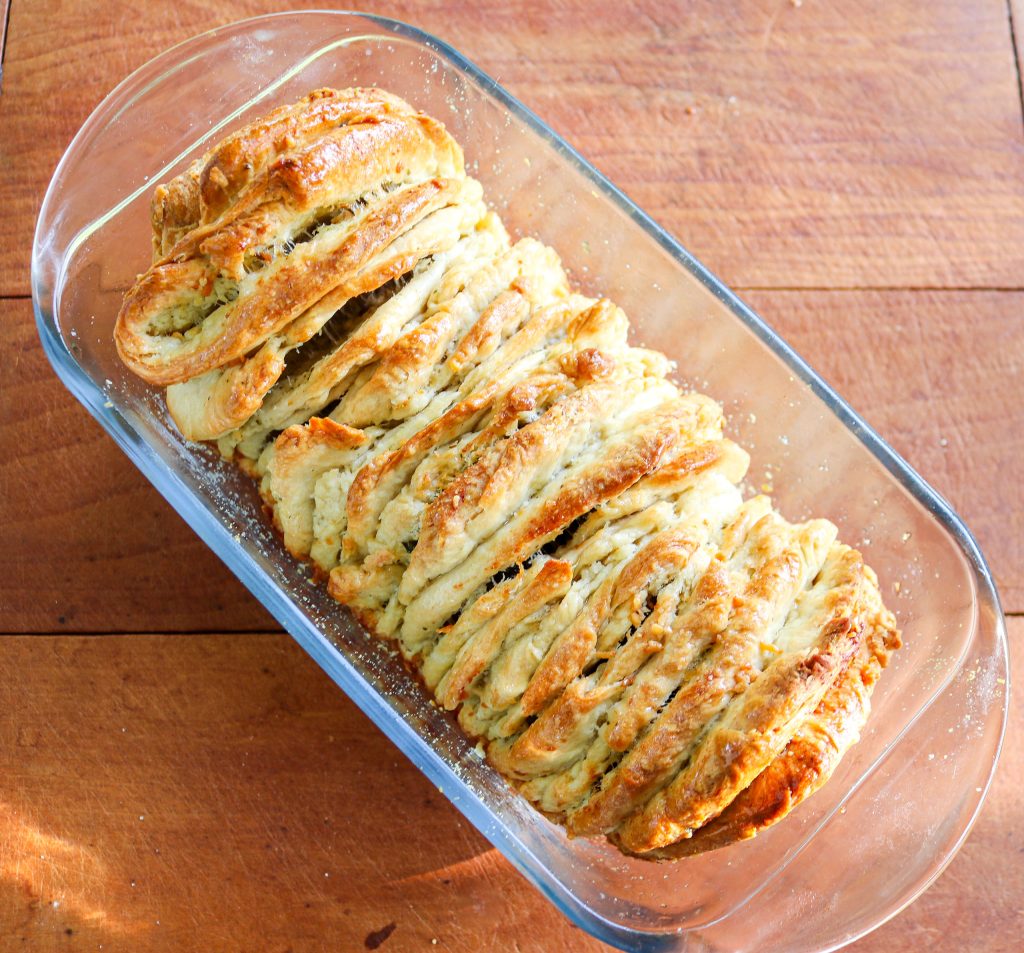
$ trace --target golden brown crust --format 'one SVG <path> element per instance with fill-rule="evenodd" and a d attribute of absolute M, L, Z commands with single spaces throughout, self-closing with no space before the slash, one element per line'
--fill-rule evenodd
<path fill-rule="evenodd" d="M 282 379 L 280 386 L 275 386 L 256 415 L 224 439 L 225 446 L 236 447 L 251 456 L 258 456 L 267 437 L 274 431 L 304 420 L 363 385 L 362 371 L 376 362 L 406 334 L 437 309 L 448 306 L 451 274 L 462 272 L 507 246 L 507 237 L 493 214 L 484 214 L 468 236 L 459 240 L 450 250 L 434 253 L 428 261 L 421 262 L 411 277 L 398 291 L 379 303 L 372 302 L 362 321 L 331 349 Z M 433 215 L 402 237 L 401 243 L 419 248 L 423 255 L 442 246 L 438 242 L 425 241 L 419 233 L 425 227 L 443 236 L 453 237 L 453 231 L 472 224 L 472 209 L 462 215 L 455 207 Z M 307 312 L 304 318 L 321 319 L 349 302 L 334 290 Z M 346 424 L 360 425 L 347 408 L 334 410 L 344 416 Z"/>
<path fill-rule="evenodd" d="M 531 491 L 548 480 L 567 455 L 579 449 L 591 427 L 610 412 L 613 401 L 622 396 L 621 382 L 612 381 L 591 384 L 566 396 L 546 412 L 534 425 L 518 430 L 461 472 L 428 506 L 421 521 L 418 542 L 404 574 L 398 597 L 408 603 L 431 580 L 456 566 L 531 496 Z"/>
<path fill-rule="evenodd" d="M 722 579 L 725 590 L 720 594 L 728 609 L 727 624 L 715 637 L 715 641 L 653 723 L 605 780 L 600 791 L 569 820 L 570 829 L 577 834 L 613 831 L 675 776 L 711 720 L 735 697 L 743 694 L 754 678 L 755 661 L 763 636 L 778 616 L 785 611 L 820 566 L 835 530 L 823 522 L 792 528 L 771 513 L 754 526 L 745 546 L 753 562 L 749 574 L 740 566 Z"/>
<path fill-rule="evenodd" d="M 870 713 L 870 696 L 880 674 L 901 642 L 891 613 L 880 609 L 866 623 L 866 635 L 857 654 L 816 708 L 801 724 L 781 754 L 717 816 L 693 832 L 692 836 L 645 855 L 653 859 L 670 860 L 724 847 L 751 838 L 788 815 L 795 807 L 822 787 L 835 770 L 846 751 L 857 741 Z"/>
<path fill-rule="evenodd" d="M 480 216 L 480 209 L 473 205 L 465 209 L 454 207 L 433 213 L 409 228 L 380 252 L 362 264 L 354 280 L 343 281 L 295 319 L 270 336 L 255 353 L 232 367 L 215 369 L 199 377 L 168 387 L 168 406 L 179 428 L 191 439 L 217 439 L 241 427 L 262 407 L 264 399 L 281 377 L 287 356 L 304 344 L 327 323 L 340 306 L 375 292 L 383 285 L 406 275 L 423 260 L 452 248 L 465 233 L 472 230 Z"/>
<path fill-rule="evenodd" d="M 363 265 L 418 221 L 457 197 L 463 185 L 460 180 L 430 180 L 387 197 L 339 246 L 315 258 L 291 256 L 280 261 L 271 278 L 256 283 L 259 288 L 220 307 L 214 333 L 206 332 L 210 317 L 197 326 L 200 332 L 192 338 L 152 333 L 153 314 L 177 304 L 182 286 L 194 294 L 212 289 L 214 278 L 204 269 L 188 268 L 196 261 L 170 261 L 154 266 L 127 294 L 115 328 L 115 341 L 120 356 L 134 372 L 152 384 L 165 385 L 187 380 L 240 358 L 329 292 L 345 285 L 344 297 L 356 297 L 411 269 L 418 257 L 408 253 L 398 260 L 385 260 L 375 271 L 362 272 Z"/>
<path fill-rule="evenodd" d="M 545 658 L 522 698 L 521 705 L 523 714 L 528 717 L 539 713 L 549 701 L 579 673 L 592 654 L 596 641 L 596 628 L 612 608 L 638 589 L 638 582 L 649 570 L 646 560 L 638 557 L 623 570 L 627 577 L 622 583 L 610 581 L 594 598 L 584 613 L 561 635 Z M 687 466 L 690 473 L 711 462 L 712 453 L 699 451 L 684 464 L 673 458 L 676 475 L 683 466 Z M 698 404 L 693 410 L 694 432 L 700 432 L 700 416 L 705 407 Z M 657 466 L 648 466 L 638 479 L 659 473 Z M 651 551 L 651 555 L 657 560 L 659 553 L 657 549 Z M 578 509 L 571 512 L 582 516 Z M 627 485 L 631 486 L 638 481 L 633 480 Z M 622 496 L 619 492 L 608 496 Z"/>
<path fill-rule="evenodd" d="M 584 611 L 572 625 L 567 638 L 560 638 L 535 675 L 521 701 L 523 713 L 528 716 L 544 711 L 507 749 L 496 747 L 491 751 L 492 760 L 506 773 L 514 777 L 530 777 L 542 768 L 546 773 L 558 766 L 558 755 L 566 746 L 567 737 L 593 707 L 609 698 L 607 685 L 617 686 L 628 673 L 619 673 L 613 663 L 606 666 L 601 678 L 592 686 L 574 680 L 595 656 L 604 622 L 620 607 L 627 607 L 635 614 L 649 594 L 652 582 L 665 574 L 682 572 L 700 546 L 691 528 L 685 525 L 659 534 L 601 586 Z M 649 651 L 656 651 L 654 640 L 665 633 L 651 630 L 658 617 L 655 610 L 644 622 L 631 644 L 645 640 Z M 620 652 L 611 658 L 617 662 L 625 653 Z"/>
<path fill-rule="evenodd" d="M 823 579 L 799 598 L 791 611 L 797 618 L 797 624 L 817 633 L 808 648 L 801 645 L 792 651 L 782 650 L 761 673 L 754 675 L 748 688 L 732 702 L 690 756 L 688 765 L 661 791 L 620 827 L 614 837 L 632 852 L 659 848 L 688 836 L 710 818 L 720 813 L 785 747 L 801 720 L 813 709 L 856 652 L 863 638 L 863 624 L 860 616 L 864 570 L 858 553 L 838 545 L 830 552 L 822 572 Z M 803 619 L 801 599 L 814 605 Z M 815 599 L 816 587 L 820 588 L 822 599 Z"/>
<path fill-rule="evenodd" d="M 433 580 L 408 603 L 402 630 L 402 641 L 408 646 L 414 646 L 463 604 L 467 596 L 494 574 L 524 561 L 577 519 L 619 493 L 656 468 L 679 439 L 680 409 L 677 405 L 652 413 L 645 419 L 637 420 L 628 435 L 605 446 L 600 461 L 574 468 L 561 483 L 537 497 L 511 520 L 500 538 L 491 537 L 475 549 L 463 563 Z"/>
<path fill-rule="evenodd" d="M 340 91 L 326 88 L 314 91 L 296 103 L 283 106 L 225 138 L 181 175 L 156 189 L 152 205 L 154 260 L 166 256 L 183 235 L 220 217 L 246 188 L 278 158 L 316 142 L 324 133 L 341 126 L 375 120 L 394 114 L 414 114 L 413 108 L 397 97 L 374 88 L 357 88 Z"/>
<path fill-rule="evenodd" d="M 354 114 L 371 115 L 392 111 L 412 111 L 408 104 L 377 89 L 353 89 L 342 91 L 320 88 L 295 103 L 283 106 L 228 136 L 176 178 L 156 188 L 151 207 L 154 258 L 161 258 L 188 231 L 219 216 L 231 203 L 235 196 L 275 158 L 337 125 L 349 122 Z"/>
<path fill-rule="evenodd" d="M 365 552 L 384 507 L 427 455 L 465 434 L 504 393 L 502 407 L 515 414 L 531 411 L 536 394 L 526 398 L 524 389 L 532 386 L 527 382 L 517 386 L 516 376 L 505 374 L 507 365 L 543 346 L 546 339 L 561 332 L 571 335 L 579 332 L 581 345 L 588 342 L 583 330 L 588 326 L 577 318 L 579 302 L 570 301 L 543 308 L 533 315 L 494 357 L 504 353 L 505 361 L 491 365 L 495 376 L 417 431 L 396 449 L 379 455 L 356 474 L 347 497 L 348 530 L 345 540 L 346 553 L 350 561 L 355 561 Z M 591 361 L 579 365 L 589 374 L 597 374 L 593 349 L 586 349 Z M 576 367 L 564 377 L 575 378 Z M 506 413 L 499 407 L 498 414 Z"/>
<path fill-rule="evenodd" d="M 628 320 L 612 302 L 574 295 L 554 251 L 529 238 L 512 244 L 442 125 L 382 90 L 320 90 L 236 131 L 155 193 L 152 210 L 154 263 L 127 294 L 114 332 L 118 351 L 129 368 L 151 383 L 166 384 L 168 409 L 186 438 L 215 440 L 253 476 L 290 553 L 314 562 L 329 591 L 380 637 L 393 638 L 426 685 L 533 804 L 576 836 L 606 835 L 627 854 L 665 861 L 736 843 L 775 823 L 826 781 L 868 717 L 870 691 L 900 639 L 871 572 L 825 520 L 789 524 L 764 496 L 742 501 L 748 454 L 723 436 L 723 408 L 702 394 L 681 394 L 665 356 L 627 344 Z"/>

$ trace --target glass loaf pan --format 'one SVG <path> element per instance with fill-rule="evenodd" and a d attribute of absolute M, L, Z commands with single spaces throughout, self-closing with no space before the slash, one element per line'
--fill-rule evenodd
<path fill-rule="evenodd" d="M 997 759 L 1006 716 L 1008 687 L 1004 623 L 991 577 L 973 539 L 954 513 L 768 326 L 550 129 L 453 49 L 415 28 L 385 19 L 348 13 L 312 12 L 260 17 L 203 34 L 157 57 L 119 85 L 84 124 L 54 175 L 41 211 L 32 263 L 33 296 L 41 341 L 59 376 L 170 503 L 335 681 L 496 847 L 566 915 L 604 941 L 630 949 L 803 951 L 833 949 L 881 924 L 921 893 L 951 859 L 979 810 Z M 777 506 L 791 519 L 827 515 L 877 570 L 906 642 L 878 686 L 868 727 L 826 787 L 778 826 L 749 842 L 667 866 L 627 858 L 600 840 L 571 840 L 536 813 L 485 764 L 383 645 L 364 633 L 286 553 L 261 515 L 249 480 L 206 450 L 185 444 L 169 421 L 160 395 L 124 370 L 110 338 L 123 291 L 148 264 L 151 186 L 178 173 L 216 138 L 279 105 L 324 86 L 380 85 L 446 122 L 512 235 L 534 234 L 555 248 L 583 290 L 610 295 L 632 317 L 637 339 L 678 361 L 680 379 L 724 402 L 731 436 L 752 453 L 753 482 L 770 469 Z"/>

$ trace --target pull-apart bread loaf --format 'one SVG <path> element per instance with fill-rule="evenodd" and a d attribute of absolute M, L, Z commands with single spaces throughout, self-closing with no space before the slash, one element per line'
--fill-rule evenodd
<path fill-rule="evenodd" d="M 579 836 L 606 835 L 625 852 L 656 859 L 679 858 L 749 838 L 784 816 L 826 781 L 868 717 L 870 691 L 900 639 L 872 572 L 824 519 L 791 525 L 762 497 L 742 498 L 748 455 L 723 435 L 723 411 L 711 398 L 678 389 L 661 354 L 629 345 L 627 317 L 612 303 L 574 293 L 553 250 L 528 237 L 513 243 L 464 169 L 462 152 L 440 123 L 377 89 L 322 89 L 231 135 L 154 195 L 152 265 L 127 294 L 115 329 L 118 352 L 134 373 L 166 390 L 169 411 L 187 439 L 211 441 L 255 477 L 290 552 L 316 565 L 331 593 L 376 634 L 395 641 L 436 698 L 486 750 L 490 761 L 542 812 Z"/>

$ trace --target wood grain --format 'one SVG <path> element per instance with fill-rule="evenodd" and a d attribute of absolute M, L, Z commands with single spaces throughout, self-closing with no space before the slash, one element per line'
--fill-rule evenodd
<path fill-rule="evenodd" d="M 849 949 L 855 953 L 900 953 L 969 951 L 973 953 L 1014 953 L 1019 950 L 1024 928 L 1024 804 L 1020 796 L 1021 780 L 1024 776 L 1024 748 L 1020 740 L 1024 732 L 1024 692 L 1011 692 L 1009 720 L 999 766 L 980 816 L 968 840 L 938 881 L 902 914 Z M 1024 618 L 1008 619 L 1011 671 L 1020 672 L 1024 663 Z"/>
<path fill-rule="evenodd" d="M 0 301 L 0 409 L 0 632 L 157 630 L 163 631 L 279 629 L 275 622 L 170 508 L 57 379 L 39 345 L 29 300 Z"/>
<path fill-rule="evenodd" d="M 560 917 L 387 741 L 287 635 L 208 636 L 7 637 L 0 640 L 0 668 L 25 675 L 0 682 L 0 948 L 46 952 L 69 949 L 120 951 L 255 951 L 381 950 L 531 950 L 551 952 L 602 948 Z"/>
<path fill-rule="evenodd" d="M 57 382 L 37 344 L 28 300 L 0 303 L 0 634 L 0 651 L 0 953 L 10 950 L 209 951 L 448 950 L 588 951 L 604 948 L 570 925 L 483 840 L 284 634 L 251 632 L 276 626 Z M 739 0 L 735 4 L 547 0 L 535 3 L 365 0 L 363 8 L 410 21 L 447 39 L 508 86 L 730 283 L 754 289 L 744 294 L 966 518 L 991 562 L 1007 609 L 1024 614 L 1024 399 L 1024 295 L 1024 276 L 1024 123 L 1019 86 L 1024 0 Z M 47 180 L 73 133 L 112 85 L 153 55 L 196 32 L 243 16 L 324 3 L 265 0 L 13 0 L 0 100 L 0 297 L 28 294 L 31 232 Z M 1024 703 L 1016 692 L 1003 762 L 984 812 L 965 847 L 936 885 L 900 916 L 852 948 L 860 953 L 1015 951 L 1024 932 L 1024 815 L 1022 809 Z M 1009 629 L 1014 665 L 1024 665 L 1024 619 L 1012 618 Z"/>
<path fill-rule="evenodd" d="M 1024 52 L 1024 0 L 1008 0 L 1008 5 L 1012 29 L 1014 34 L 1014 45 L 1017 62 L 1018 78 L 1018 83 L 1023 72 L 1024 60 L 1022 56 Z M 1024 100 L 1024 87 L 1021 91 Z"/>
<path fill-rule="evenodd" d="M 370 724 L 287 636 L 226 634 L 215 636 L 6 637 L 0 640 L 0 669 L 21 673 L 0 682 L 0 923 L 8 948 L 46 952 L 71 948 L 144 953 L 173 950 L 294 951 L 358 950 L 376 943 L 388 953 L 437 949 L 456 951 L 580 951 L 605 949 L 563 920 Z M 1024 764 L 1020 745 L 1011 746 L 971 839 L 936 885 L 900 917 L 852 948 L 860 953 L 911 951 L 1009 953 L 1023 931 L 1024 815 L 1016 789 Z M 1010 621 L 1016 665 L 1024 664 L 1024 620 Z M 1024 727 L 1024 704 L 1018 692 L 1012 714 L 1014 730 Z"/>
<path fill-rule="evenodd" d="M 405 1 L 364 5 L 437 32 L 502 81 L 730 283 L 745 287 L 1020 287 L 1024 268 L 1024 147 L 1020 100 L 1005 0 L 940 0 L 926 4 L 836 0 L 744 0 L 725 11 L 711 0 L 681 6 L 650 0 L 634 4 L 569 2 L 514 4 L 490 0 L 472 4 Z M 0 98 L 0 156 L 6 173 L 0 179 L 0 295 L 26 293 L 32 225 L 47 179 L 74 132 L 106 92 L 132 69 L 173 43 L 216 24 L 283 7 L 277 0 L 184 0 L 139 4 L 133 0 L 36 1 L 13 4 L 4 97 Z"/>
<path fill-rule="evenodd" d="M 0 553 L 0 631 L 204 631 L 277 627 L 173 512 L 62 387 L 38 347 L 29 301 L 0 301 L 0 349 L 14 358 L 0 364 L 0 427 L 6 451 L 0 458 L 0 523 L 6 542 Z M 995 572 L 1006 609 L 1024 611 L 1024 483 L 1007 475 L 1019 473 L 1024 462 L 1024 403 L 1017 392 L 1024 369 L 1024 292 L 756 292 L 748 298 L 961 513 L 978 538 Z"/>
<path fill-rule="evenodd" d="M 979 541 L 993 571 L 1006 611 L 1024 611 L 1024 482 L 1012 476 L 1024 468 L 1024 403 L 1019 388 L 1024 375 L 1024 294 L 992 292 L 771 292 L 747 292 L 745 296 L 786 338 L 962 516 Z"/>
<path fill-rule="evenodd" d="M 11 0 L 0 0 L 0 89 L 2 89 L 3 69 L 3 62 L 6 46 L 6 42 L 8 22 L 8 18 Z"/>

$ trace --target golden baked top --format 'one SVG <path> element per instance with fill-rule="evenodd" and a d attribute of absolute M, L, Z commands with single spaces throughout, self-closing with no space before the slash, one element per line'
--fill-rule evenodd
<path fill-rule="evenodd" d="M 868 717 L 870 692 L 900 638 L 871 571 L 825 519 L 791 525 L 761 496 L 742 498 L 748 455 L 725 437 L 721 406 L 702 394 L 680 392 L 663 355 L 629 345 L 627 317 L 612 303 L 575 294 L 553 250 L 528 237 L 513 243 L 464 168 L 461 150 L 439 123 L 379 89 L 318 90 L 229 136 L 153 196 L 153 264 L 128 292 L 115 329 L 118 351 L 133 372 L 166 387 L 168 408 L 186 438 L 212 441 L 256 478 L 289 551 L 315 564 L 332 594 L 379 636 L 394 639 L 437 698 L 484 747 L 490 760 L 531 802 L 575 836 L 608 835 L 623 851 L 655 859 L 677 858 L 747 838 L 779 820 L 826 781 Z"/>

